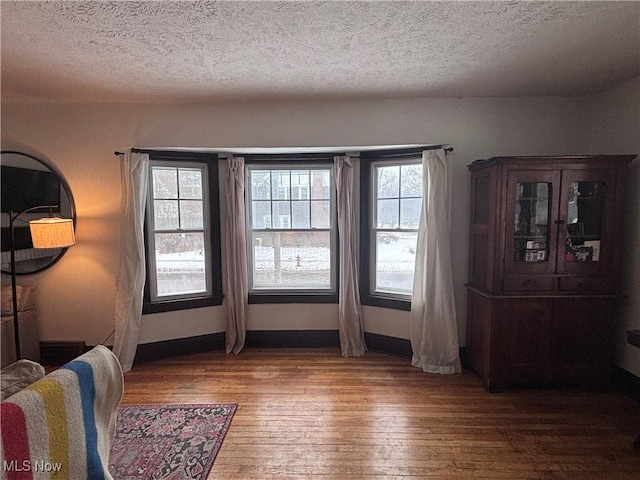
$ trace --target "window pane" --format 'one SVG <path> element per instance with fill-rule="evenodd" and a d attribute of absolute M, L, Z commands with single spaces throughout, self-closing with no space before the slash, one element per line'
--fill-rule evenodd
<path fill-rule="evenodd" d="M 195 305 L 220 304 L 222 295 L 220 263 L 220 235 L 217 215 L 211 216 L 211 208 L 217 208 L 218 192 L 217 181 L 210 185 L 208 172 L 217 173 L 218 162 L 198 161 L 188 161 L 184 159 L 154 158 L 150 155 L 149 185 L 147 202 L 148 212 L 145 236 L 146 255 L 149 260 L 146 278 L 150 293 L 145 298 L 144 310 L 150 312 L 177 310 Z"/>
<path fill-rule="evenodd" d="M 316 201 L 311 201 L 311 214 L 312 228 L 330 228 L 331 224 L 331 215 L 330 200 L 318 200 Z"/>
<path fill-rule="evenodd" d="M 270 193 L 270 180 L 271 176 L 269 171 L 263 171 L 251 170 L 251 185 L 252 199 L 257 200 L 268 200 L 271 198 Z"/>
<path fill-rule="evenodd" d="M 331 197 L 331 167 L 318 171 L 302 164 L 302 169 L 288 168 L 255 170 L 249 169 L 250 188 L 252 204 L 248 235 L 252 252 L 253 264 L 248 267 L 253 290 L 331 290 L 333 274 L 331 263 L 332 256 L 331 247 L 332 210 Z M 253 183 L 261 182 L 268 186 L 268 191 L 262 186 Z M 274 229 L 267 232 L 257 232 L 256 229 Z M 311 229 L 326 229 L 327 231 L 315 231 Z"/>
<path fill-rule="evenodd" d="M 291 186 L 291 198 L 298 200 L 305 200 L 309 199 L 309 185 L 295 185 L 295 184 Z"/>
<path fill-rule="evenodd" d="M 417 232 L 377 232 L 376 239 L 375 290 L 379 292 L 405 294 L 410 295 L 412 293 L 417 236 Z"/>
<path fill-rule="evenodd" d="M 377 228 L 398 228 L 399 222 L 398 213 L 398 202 L 397 198 L 392 200 L 377 200 L 377 217 L 376 224 Z"/>
<path fill-rule="evenodd" d="M 188 200 L 184 201 L 180 201 L 180 227 L 185 230 L 196 229 L 202 229 L 204 225 L 203 214 L 203 202 L 196 200 Z"/>
<path fill-rule="evenodd" d="M 200 169 L 190 169 L 180 168 L 178 175 L 180 188 L 179 193 L 181 199 L 203 199 L 202 172 Z"/>
<path fill-rule="evenodd" d="M 271 215 L 271 201 L 253 201 L 252 204 L 252 218 L 253 228 L 261 229 L 268 228 L 272 228 Z"/>
<path fill-rule="evenodd" d="M 422 206 L 422 166 L 420 162 L 412 159 L 410 164 L 404 160 L 392 165 L 387 161 L 373 166 L 376 185 L 374 189 L 374 218 L 370 238 L 374 248 L 373 257 L 371 261 L 372 277 L 371 293 L 375 292 L 404 297 L 412 295 L 417 233 L 405 230 L 417 230 Z"/>
<path fill-rule="evenodd" d="M 326 170 L 320 171 L 311 171 L 311 199 L 330 199 L 330 172 Z"/>
<path fill-rule="evenodd" d="M 171 233 L 155 234 L 155 251 L 158 297 L 194 293 L 206 292 L 205 247 L 203 232 L 197 233 Z"/>
<path fill-rule="evenodd" d="M 154 230 L 175 230 L 179 228 L 178 215 L 178 200 L 154 200 Z"/>
<path fill-rule="evenodd" d="M 405 165 L 401 167 L 401 196 L 405 197 L 408 196 L 422 196 L 422 165 Z"/>
<path fill-rule="evenodd" d="M 377 168 L 377 198 L 390 198 L 399 196 L 399 166 L 386 166 Z"/>
<path fill-rule="evenodd" d="M 308 183 L 308 178 L 309 172 L 306 170 L 292 170 L 291 173 L 291 185 L 307 185 Z"/>
<path fill-rule="evenodd" d="M 295 170 L 291 172 L 291 198 L 304 200 L 309 198 L 309 171 L 301 170 Z"/>
<path fill-rule="evenodd" d="M 291 207 L 292 209 L 292 228 L 310 228 L 310 201 L 292 201 Z"/>
<path fill-rule="evenodd" d="M 273 210 L 273 217 L 272 221 L 273 223 L 272 228 L 291 228 L 291 221 L 290 202 L 275 201 L 272 202 Z"/>
<path fill-rule="evenodd" d="M 290 198 L 290 171 L 271 171 L 272 183 L 272 199 L 276 200 L 277 199 L 282 200 Z"/>
<path fill-rule="evenodd" d="M 254 250 L 252 281 L 253 289 L 331 289 L 331 261 L 330 232 L 252 232 L 252 243 Z"/>
<path fill-rule="evenodd" d="M 174 199 L 178 198 L 177 169 L 168 167 L 153 167 L 152 173 L 153 175 L 153 194 L 154 198 Z"/>
<path fill-rule="evenodd" d="M 409 199 L 400 199 L 400 228 L 418 229 L 418 227 L 420 212 L 421 210 L 422 198 L 413 198 Z"/>

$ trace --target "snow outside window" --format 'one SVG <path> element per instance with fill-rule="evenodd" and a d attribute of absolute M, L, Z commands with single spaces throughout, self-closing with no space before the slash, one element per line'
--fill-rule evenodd
<path fill-rule="evenodd" d="M 422 201 L 422 170 L 420 161 L 416 159 L 416 163 L 406 163 L 381 162 L 372 164 L 373 203 L 371 237 L 372 254 L 371 282 L 373 292 L 402 297 L 411 296 L 413 285 L 414 269 L 417 240 L 417 233 Z"/>
<path fill-rule="evenodd" d="M 208 187 L 207 183 L 208 175 L 206 164 L 186 163 L 152 162 L 150 170 L 150 182 L 148 206 L 148 250 L 150 271 L 148 275 L 151 301 L 159 301 L 195 298 L 211 295 L 212 285 Z"/>
<path fill-rule="evenodd" d="M 247 229 L 250 290 L 255 293 L 272 291 L 309 292 L 335 292 L 335 204 L 332 169 L 328 166 L 277 166 L 251 165 L 247 170 Z"/>

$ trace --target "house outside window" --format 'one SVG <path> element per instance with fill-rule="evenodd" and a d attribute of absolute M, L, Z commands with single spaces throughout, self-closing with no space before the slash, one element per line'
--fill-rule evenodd
<path fill-rule="evenodd" d="M 271 165 L 263 163 L 248 165 L 246 187 L 248 259 L 250 302 L 287 301 L 287 296 L 291 295 L 291 301 L 327 301 L 336 291 L 336 221 L 333 171 L 331 165 Z"/>
<path fill-rule="evenodd" d="M 360 267 L 361 295 L 363 304 L 410 310 L 413 285 L 418 226 L 422 205 L 422 193 L 423 189 L 421 155 L 416 153 L 387 158 L 383 156 L 361 159 L 361 246 Z"/>
<path fill-rule="evenodd" d="M 147 227 L 147 279 L 145 295 L 145 313 L 218 304 L 222 301 L 219 238 L 219 227 L 217 189 L 217 162 L 195 161 L 177 160 L 150 160 L 150 168 L 146 219 Z"/>

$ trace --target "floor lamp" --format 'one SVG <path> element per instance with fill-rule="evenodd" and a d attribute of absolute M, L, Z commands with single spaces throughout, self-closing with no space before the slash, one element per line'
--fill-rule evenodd
<path fill-rule="evenodd" d="M 29 221 L 31 237 L 33 248 L 39 249 L 46 248 L 65 248 L 75 244 L 75 240 L 73 220 L 51 216 L 37 220 Z M 12 291 L 12 296 L 13 318 L 16 360 L 21 360 L 18 312 L 15 255 L 15 239 L 14 222 L 22 215 L 28 213 L 47 209 L 52 210 L 58 206 L 37 206 L 22 211 L 18 213 L 13 212 L 9 212 L 10 268 Z"/>

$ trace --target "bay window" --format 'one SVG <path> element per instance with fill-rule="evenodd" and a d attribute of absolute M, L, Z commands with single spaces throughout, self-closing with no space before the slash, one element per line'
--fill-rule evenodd
<path fill-rule="evenodd" d="M 222 299 L 221 282 L 217 186 L 217 161 L 191 161 L 184 159 L 159 159 L 155 156 L 150 162 L 146 221 L 147 267 L 147 276 L 144 313 L 220 304 Z"/>
<path fill-rule="evenodd" d="M 364 157 L 361 162 L 361 300 L 365 304 L 409 310 L 413 284 L 418 225 L 422 204 L 422 173 L 421 156 L 417 154 L 408 154 L 390 158 L 378 157 Z"/>
<path fill-rule="evenodd" d="M 248 255 L 250 302 L 287 301 L 288 295 L 291 301 L 328 301 L 336 291 L 336 233 L 334 180 L 331 166 L 314 164 L 274 165 L 260 163 L 247 166 L 246 192 Z"/>

